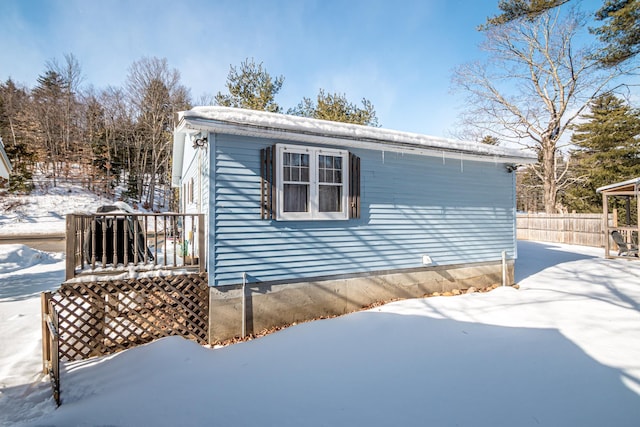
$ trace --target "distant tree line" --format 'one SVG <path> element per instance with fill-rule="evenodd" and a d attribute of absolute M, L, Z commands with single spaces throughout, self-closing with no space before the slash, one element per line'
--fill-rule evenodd
<path fill-rule="evenodd" d="M 497 0 L 501 14 L 489 18 L 479 28 L 486 37 L 482 46 L 487 60 L 460 65 L 452 79 L 467 95 L 466 109 L 462 117 L 465 138 L 495 145 L 507 140 L 536 152 L 539 162 L 518 174 L 517 209 L 556 212 L 572 210 L 583 212 L 598 211 L 601 203 L 594 190 L 600 186 L 640 176 L 640 116 L 638 110 L 619 95 L 628 87 L 627 78 L 637 77 L 640 48 L 640 0 L 604 0 L 594 16 L 597 27 L 587 28 L 584 14 L 577 9 L 575 0 Z M 170 194 L 169 180 L 174 112 L 191 108 L 192 101 L 189 90 L 182 85 L 178 71 L 169 67 L 166 59 L 144 58 L 131 64 L 124 87 L 84 88 L 80 64 L 73 55 L 66 55 L 63 62 L 49 61 L 33 88 L 21 87 L 10 79 L 0 85 L 0 135 L 15 169 L 7 185 L 11 191 L 30 191 L 34 170 L 39 167 L 51 184 L 75 176 L 89 177 L 86 186 L 111 191 L 117 186 L 126 188 L 121 196 L 155 209 L 165 203 L 157 196 Z M 379 125 L 375 110 L 369 99 L 353 104 L 344 94 L 327 92 L 321 88 L 315 97 L 305 97 L 296 105 L 285 110 L 276 100 L 285 78 L 269 74 L 262 64 L 248 58 L 237 66 L 231 65 L 224 90 L 200 103 L 252 109 L 373 126 Z M 584 43 L 582 32 L 589 29 L 594 43 Z"/>
<path fill-rule="evenodd" d="M 33 178 L 36 171 L 46 177 L 43 186 L 56 186 L 62 180 L 81 182 L 89 189 L 110 194 L 154 210 L 174 207 L 170 183 L 172 140 L 175 113 L 192 107 L 191 93 L 181 82 L 180 73 L 169 66 L 166 59 L 144 57 L 130 65 L 124 87 L 111 86 L 101 89 L 83 85 L 83 76 L 80 64 L 73 54 L 67 54 L 61 63 L 54 59 L 47 62 L 34 87 L 30 88 L 19 85 L 11 79 L 0 83 L 0 134 L 14 169 L 9 181 L 3 185 L 13 192 L 30 192 L 34 186 Z M 226 85 L 227 93 L 219 92 L 209 103 L 282 113 L 283 109 L 275 99 L 284 81 L 284 76 L 272 78 L 260 63 L 247 59 L 239 67 L 231 66 Z M 371 101 L 363 99 L 361 107 L 348 101 L 344 94 L 326 94 L 321 88 L 316 103 L 305 97 L 299 106 L 287 110 L 292 114 L 376 126 L 378 121 Z M 115 188 L 125 188 L 120 194 L 115 195 Z"/>
<path fill-rule="evenodd" d="M 0 85 L 0 135 L 5 143 L 5 149 L 15 169 L 8 182 L 9 191 L 30 192 L 34 187 L 33 176 L 38 169 L 45 178 L 44 186 L 57 186 L 61 179 L 82 182 L 87 188 L 112 194 L 117 185 L 127 188 L 120 196 L 125 199 L 142 203 L 151 209 L 167 200 L 167 194 L 156 190 L 168 190 L 171 147 L 171 131 L 173 127 L 173 113 L 190 107 L 190 93 L 180 82 L 180 73 L 169 67 L 166 59 L 144 58 L 133 63 L 129 69 L 125 87 L 109 87 L 97 90 L 92 87 L 81 88 L 83 77 L 80 65 L 72 54 L 67 54 L 62 63 L 52 60 L 48 62 L 33 88 L 22 87 L 10 79 Z"/>

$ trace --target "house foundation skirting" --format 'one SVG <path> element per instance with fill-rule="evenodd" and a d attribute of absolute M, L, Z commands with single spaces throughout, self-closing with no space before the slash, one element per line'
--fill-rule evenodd
<path fill-rule="evenodd" d="M 464 290 L 471 287 L 482 288 L 503 283 L 502 261 L 386 271 L 357 275 L 325 277 L 302 281 L 246 283 L 243 295 L 243 284 L 214 287 L 210 287 L 209 310 L 209 342 L 213 344 L 228 339 L 241 336 L 244 328 L 246 335 L 268 329 L 327 316 L 339 315 L 359 310 L 372 304 L 389 300 L 421 297 L 434 292 L 445 292 L 457 289 Z M 508 260 L 506 266 L 506 284 L 513 284 L 514 260 Z"/>

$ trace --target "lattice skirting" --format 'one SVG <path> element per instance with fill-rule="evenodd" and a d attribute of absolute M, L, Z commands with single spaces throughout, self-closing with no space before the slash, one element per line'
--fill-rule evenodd
<path fill-rule="evenodd" d="M 52 301 L 58 314 L 60 339 L 59 348 L 61 360 L 77 360 L 109 354 L 170 335 L 179 335 L 206 345 L 208 338 L 208 318 L 209 296 L 206 273 L 198 274 L 178 275 L 98 282 L 65 283 L 52 296 Z"/>

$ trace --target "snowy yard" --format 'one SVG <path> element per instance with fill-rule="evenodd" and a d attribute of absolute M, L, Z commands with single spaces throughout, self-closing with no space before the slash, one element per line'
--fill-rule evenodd
<path fill-rule="evenodd" d="M 63 280 L 63 257 L 42 253 L 20 246 L 0 246 L 0 425 L 75 426 L 196 426 L 207 425 L 234 426 L 413 426 L 640 426 L 640 261 L 604 260 L 601 249 L 520 241 L 515 277 L 521 289 L 499 288 L 489 293 L 407 300 L 340 317 L 302 324 L 253 341 L 211 350 L 175 336 L 107 357 L 65 364 L 62 380 L 62 406 L 56 410 L 46 380 L 40 377 L 40 311 L 38 291 L 54 288 Z"/>

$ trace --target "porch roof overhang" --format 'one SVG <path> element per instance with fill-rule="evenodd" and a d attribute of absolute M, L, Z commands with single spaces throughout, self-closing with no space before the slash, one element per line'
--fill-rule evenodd
<path fill-rule="evenodd" d="M 637 198 L 640 188 L 640 176 L 629 180 L 601 187 L 596 189 L 596 192 L 608 195 L 621 196 L 636 196 Z"/>
<path fill-rule="evenodd" d="M 198 107 L 179 113 L 179 120 L 175 132 L 185 134 L 196 133 L 201 131 L 312 143 L 323 145 L 370 149 L 381 151 L 389 151 L 459 159 L 501 163 L 517 165 L 537 163 L 537 156 L 533 153 L 521 150 L 473 142 L 436 137 L 367 126 L 344 123 L 252 110 L 214 106 L 212 107 Z"/>

